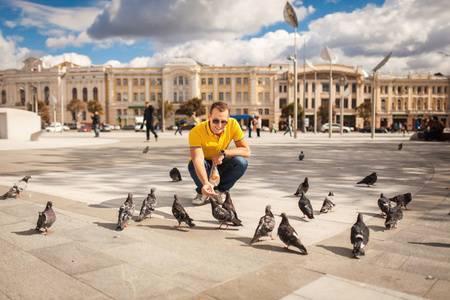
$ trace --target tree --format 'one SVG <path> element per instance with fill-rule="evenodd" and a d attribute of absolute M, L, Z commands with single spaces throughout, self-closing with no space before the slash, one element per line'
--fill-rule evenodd
<path fill-rule="evenodd" d="M 181 104 L 179 110 L 180 114 L 184 114 L 190 117 L 195 112 L 197 116 L 201 116 L 205 114 L 206 112 L 206 108 L 201 99 L 200 99 L 196 97 L 194 98 L 189 100 Z"/>
<path fill-rule="evenodd" d="M 90 113 L 94 113 L 96 111 L 100 114 L 104 113 L 103 112 L 103 108 L 101 104 L 98 100 L 90 100 L 89 102 L 88 100 L 87 108 Z"/>
<path fill-rule="evenodd" d="M 288 105 L 282 107 L 282 111 L 281 116 L 283 118 L 287 118 L 290 114 L 293 118 L 294 114 L 294 103 L 292 103 Z M 298 120 L 302 119 L 303 114 L 303 110 L 301 105 L 298 103 L 297 111 L 298 113 L 297 118 L 298 116 Z"/>
<path fill-rule="evenodd" d="M 372 115 L 371 110 L 372 110 L 371 105 L 372 107 L 371 102 L 365 102 L 361 104 L 356 108 L 357 116 L 363 119 L 364 123 L 364 126 L 368 125 L 370 123 L 369 121 Z"/>
<path fill-rule="evenodd" d="M 47 105 L 46 105 L 44 101 L 37 100 L 38 108 L 38 113 L 41 118 L 41 120 L 47 123 L 50 123 L 50 118 L 49 109 Z M 30 103 L 29 105 L 28 103 L 27 108 L 28 111 L 32 111 L 33 109 L 33 107 Z"/>
<path fill-rule="evenodd" d="M 326 120 L 328 121 L 329 115 L 329 106 L 328 102 L 324 102 L 318 109 L 318 111 L 317 113 L 320 118 L 322 121 L 322 123 L 328 123 L 324 121 Z M 336 115 L 335 107 L 333 104 L 332 109 L 332 119 L 333 117 L 333 120 Z M 333 123 L 334 122 L 327 122 L 329 123 Z"/>
<path fill-rule="evenodd" d="M 78 113 L 86 110 L 86 104 L 82 101 L 78 99 L 74 99 L 70 100 L 67 106 L 67 110 L 71 112 L 74 116 L 74 117 L 76 121 L 78 117 Z"/>
<path fill-rule="evenodd" d="M 164 112 L 164 119 L 171 115 L 174 109 L 173 104 L 167 100 L 165 101 Z M 160 98 L 158 101 L 158 108 L 156 109 L 156 113 L 159 119 L 162 115 L 162 101 Z"/>

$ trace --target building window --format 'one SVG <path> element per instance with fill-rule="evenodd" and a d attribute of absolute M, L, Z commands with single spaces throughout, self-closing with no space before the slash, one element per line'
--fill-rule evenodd
<path fill-rule="evenodd" d="M 202 93 L 201 96 L 202 101 L 206 101 L 206 93 Z"/>
<path fill-rule="evenodd" d="M 87 102 L 88 101 L 88 97 L 87 88 L 83 88 L 83 102 Z"/>
<path fill-rule="evenodd" d="M 126 86 L 128 85 L 128 79 L 124 78 L 126 79 L 123 79 L 123 85 Z"/>
<path fill-rule="evenodd" d="M 212 101 L 213 99 L 213 94 L 214 93 L 210 92 L 208 94 L 208 101 Z"/>
<path fill-rule="evenodd" d="M 156 85 L 159 86 L 163 85 L 162 84 L 162 79 L 157 79 L 156 81 Z"/>
<path fill-rule="evenodd" d="M 128 94 L 127 93 L 123 93 L 123 101 L 128 101 Z"/>
<path fill-rule="evenodd" d="M 436 108 L 437 110 L 441 110 L 441 101 L 442 103 L 441 99 L 437 99 L 437 104 Z"/>
<path fill-rule="evenodd" d="M 7 100 L 6 99 L 6 91 L 4 90 L 2 90 L 1 95 L 2 100 L 2 104 L 6 104 Z"/>
<path fill-rule="evenodd" d="M 242 109 L 238 108 L 236 110 L 236 114 L 238 115 L 242 115 L 241 114 Z"/>
<path fill-rule="evenodd" d="M 270 109 L 265 109 L 264 112 L 265 115 L 270 115 L 269 110 Z"/>
<path fill-rule="evenodd" d="M 402 102 L 400 98 L 397 102 L 397 110 L 401 110 L 401 106 Z"/>
<path fill-rule="evenodd" d="M 189 97 L 188 99 L 188 94 L 189 93 L 185 92 L 185 96 L 184 100 L 187 101 L 188 101 Z"/>
<path fill-rule="evenodd" d="M 145 79 L 141 78 L 140 80 L 140 84 L 141 86 L 145 86 Z"/>
<path fill-rule="evenodd" d="M 122 109 L 117 109 L 117 115 L 120 116 L 122 115 Z"/>
<path fill-rule="evenodd" d="M 336 99 L 335 100 L 335 106 L 336 108 L 340 108 L 340 99 L 338 98 Z"/>
<path fill-rule="evenodd" d="M 258 109 L 258 114 L 260 117 L 263 113 L 263 109 Z"/>
<path fill-rule="evenodd" d="M 116 101 L 121 101 L 122 98 L 120 97 L 122 96 L 121 93 L 117 93 L 116 96 Z"/>
<path fill-rule="evenodd" d="M 364 88 L 364 93 L 371 93 L 371 85 L 365 85 Z"/>
<path fill-rule="evenodd" d="M 344 98 L 344 108 L 348 108 L 348 98 Z"/>
<path fill-rule="evenodd" d="M 244 92 L 243 95 L 243 100 L 244 102 L 248 102 L 248 92 Z"/>
<path fill-rule="evenodd" d="M 356 107 L 356 99 L 352 98 L 352 109 L 355 109 Z"/>
<path fill-rule="evenodd" d="M 183 84 L 184 80 L 183 82 L 183 76 L 179 76 L 178 81 L 179 85 L 183 85 L 184 83 Z"/>
<path fill-rule="evenodd" d="M 93 100 L 97 100 L 98 102 L 98 89 L 99 88 L 95 87 L 93 89 Z"/>
<path fill-rule="evenodd" d="M 382 111 L 386 111 L 386 100 L 384 99 L 382 100 L 381 101 L 381 109 Z"/>
<path fill-rule="evenodd" d="M 139 113 L 139 109 L 134 109 L 134 115 L 136 116 L 141 115 Z"/>
<path fill-rule="evenodd" d="M 137 103 L 138 99 L 138 93 L 134 93 L 133 96 L 133 101 L 136 101 Z"/>
<path fill-rule="evenodd" d="M 248 115 L 248 108 L 244 108 L 243 110 L 243 114 L 246 115 Z"/>
<path fill-rule="evenodd" d="M 322 92 L 330 92 L 329 85 L 329 83 L 322 83 Z"/>
<path fill-rule="evenodd" d="M 121 79 L 116 79 L 116 84 L 117 86 L 121 86 Z"/>
<path fill-rule="evenodd" d="M 357 89 L 357 84 L 356 83 L 352 83 L 352 93 L 356 93 Z"/>
<path fill-rule="evenodd" d="M 177 78 L 176 76 L 173 80 L 173 85 L 177 85 Z"/>
<path fill-rule="evenodd" d="M 258 78 L 258 85 L 263 85 L 263 78 Z"/>
<path fill-rule="evenodd" d="M 72 99 L 77 99 L 77 90 L 78 89 L 74 88 L 72 90 Z"/>
<path fill-rule="evenodd" d="M 151 93 L 151 101 L 156 101 L 156 97 L 155 93 Z"/>
<path fill-rule="evenodd" d="M 47 106 L 50 104 L 49 101 L 50 92 L 49 94 L 49 88 L 47 85 L 44 89 L 44 101 Z"/>
<path fill-rule="evenodd" d="M 262 98 L 263 94 L 261 91 L 259 94 L 258 92 L 258 101 L 261 102 L 262 102 Z"/>
<path fill-rule="evenodd" d="M 223 101 L 224 100 L 224 96 L 223 92 L 219 92 L 219 101 Z"/>
<path fill-rule="evenodd" d="M 140 93 L 140 101 L 144 102 L 145 100 L 145 93 Z"/>
<path fill-rule="evenodd" d="M 422 98 L 419 98 L 417 101 L 417 110 L 421 110 L 422 106 Z"/>
<path fill-rule="evenodd" d="M 177 94 L 178 93 L 174 92 L 173 97 L 173 102 L 176 103 L 177 101 Z"/>
<path fill-rule="evenodd" d="M 230 85 L 231 83 L 231 82 L 230 78 L 226 78 L 226 85 Z"/>
<path fill-rule="evenodd" d="M 162 99 L 162 93 L 158 93 L 157 95 L 157 99 L 160 100 Z"/>
<path fill-rule="evenodd" d="M 155 86 L 156 84 L 155 79 L 151 79 L 150 83 L 151 81 L 151 86 Z"/>
<path fill-rule="evenodd" d="M 224 83 L 224 79 L 223 78 L 219 78 L 219 85 L 223 85 Z"/>
<path fill-rule="evenodd" d="M 315 98 L 312 98 L 311 102 L 312 106 L 313 109 L 315 106 Z"/>
<path fill-rule="evenodd" d="M 248 85 L 248 78 L 243 78 L 243 85 Z"/>
<path fill-rule="evenodd" d="M 134 86 L 138 86 L 138 79 L 136 78 L 134 79 L 133 80 L 133 84 Z"/>
<path fill-rule="evenodd" d="M 226 92 L 225 97 L 225 101 L 230 102 L 231 98 L 231 93 L 230 92 Z"/>
<path fill-rule="evenodd" d="M 280 98 L 279 101 L 279 107 L 280 109 L 287 105 L 287 99 L 285 98 Z"/>
<path fill-rule="evenodd" d="M 265 78 L 265 81 L 264 82 L 267 87 L 269 84 L 269 78 Z"/>
<path fill-rule="evenodd" d="M 206 80 L 207 79 L 203 78 L 201 80 L 201 85 L 206 85 Z"/>
<path fill-rule="evenodd" d="M 264 98 L 265 102 L 269 102 L 269 92 L 267 92 L 266 91 L 265 96 Z"/>
<path fill-rule="evenodd" d="M 236 78 L 236 83 L 237 85 L 241 85 L 241 78 Z"/>
<path fill-rule="evenodd" d="M 208 85 L 213 85 L 213 78 L 208 78 Z"/>
<path fill-rule="evenodd" d="M 179 103 L 182 103 L 183 101 L 183 92 L 179 92 L 178 95 L 179 99 Z"/>
<path fill-rule="evenodd" d="M 283 91 L 283 86 L 281 83 L 279 86 L 279 93 L 282 93 Z"/>
<path fill-rule="evenodd" d="M 237 92 L 236 95 L 236 101 L 238 102 L 242 101 L 241 96 L 241 92 Z"/>

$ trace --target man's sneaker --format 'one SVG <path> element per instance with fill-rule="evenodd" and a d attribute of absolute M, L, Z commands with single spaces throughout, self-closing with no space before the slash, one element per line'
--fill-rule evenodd
<path fill-rule="evenodd" d="M 217 203 L 221 205 L 224 203 L 225 197 L 225 193 L 223 192 L 218 192 L 217 195 L 216 195 L 211 198 L 214 198 Z"/>
<path fill-rule="evenodd" d="M 206 199 L 207 199 L 207 197 L 201 194 L 197 194 L 195 198 L 193 199 L 192 204 L 195 205 L 202 205 L 204 204 Z"/>

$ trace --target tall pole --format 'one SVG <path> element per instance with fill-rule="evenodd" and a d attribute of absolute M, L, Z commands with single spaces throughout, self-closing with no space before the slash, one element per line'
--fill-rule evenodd
<path fill-rule="evenodd" d="M 371 133 L 371 137 L 373 140 L 375 133 L 375 105 L 376 99 L 375 88 L 376 90 L 375 83 L 376 85 L 375 78 L 375 72 L 377 71 L 374 71 L 373 73 L 373 77 L 372 94 L 372 116 Z"/>
<path fill-rule="evenodd" d="M 328 129 L 329 134 L 329 138 L 331 138 L 332 134 L 332 112 L 332 88 L 333 84 L 332 71 L 332 61 L 330 58 L 330 72 L 329 91 L 329 112 L 328 117 L 329 131 Z"/>
<path fill-rule="evenodd" d="M 161 132 L 165 132 L 165 104 L 163 90 L 163 78 L 164 60 L 164 47 L 161 54 L 162 55 L 162 59 L 161 74 L 161 101 L 162 105 L 161 109 L 162 113 L 161 120 Z"/>
<path fill-rule="evenodd" d="M 296 40 L 297 30 L 295 27 L 294 44 L 294 52 L 295 50 L 294 57 L 294 122 L 293 126 L 294 134 L 294 138 L 297 138 L 297 134 L 298 114 L 298 109 L 297 90 L 298 81 L 297 74 L 297 55 Z"/>
<path fill-rule="evenodd" d="M 314 134 L 317 134 L 317 100 L 318 102 L 317 95 L 317 72 L 315 69 L 314 90 Z"/>
<path fill-rule="evenodd" d="M 304 55 L 303 82 L 303 115 L 302 119 L 303 125 L 302 124 L 303 130 L 303 132 L 306 133 L 306 121 L 305 123 L 306 115 L 306 40 L 304 40 Z"/>

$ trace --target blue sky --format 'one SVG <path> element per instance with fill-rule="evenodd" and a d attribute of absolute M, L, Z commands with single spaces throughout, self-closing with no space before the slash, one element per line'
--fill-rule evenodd
<path fill-rule="evenodd" d="M 212 65 L 222 65 L 241 66 L 246 64 L 266 66 L 274 62 L 286 62 L 286 56 L 293 53 L 294 29 L 285 23 L 282 12 L 287 1 L 279 0 L 84 0 L 73 1 L 51 0 L 28 1 L 16 0 L 0 0 L 0 69 L 21 68 L 23 60 L 30 56 L 41 58 L 47 67 L 67 60 L 82 65 L 111 65 L 119 67 L 151 67 L 158 66 L 176 56 L 189 56 L 200 62 Z M 303 44 L 306 39 L 306 57 L 314 64 L 327 63 L 318 56 L 326 44 L 337 56 L 337 63 L 354 66 L 361 65 L 368 72 L 393 49 L 394 53 L 388 64 L 380 71 L 398 74 L 440 72 L 446 75 L 450 74 L 450 59 L 438 52 L 450 53 L 449 23 L 450 1 L 444 0 L 364 0 L 320 0 L 316 1 L 291 1 L 299 18 L 298 35 L 298 55 L 303 58 Z"/>

